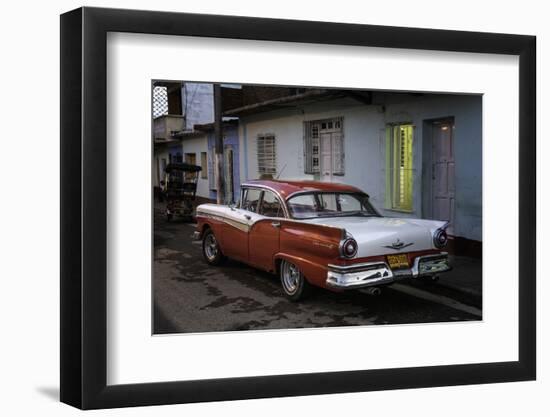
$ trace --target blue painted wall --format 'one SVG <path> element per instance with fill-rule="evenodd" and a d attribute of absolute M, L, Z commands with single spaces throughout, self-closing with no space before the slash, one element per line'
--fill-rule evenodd
<path fill-rule="evenodd" d="M 227 126 L 223 128 L 224 142 L 224 146 L 228 145 L 232 146 L 233 152 L 233 202 L 238 201 L 240 190 L 240 173 L 239 166 L 240 162 L 238 129 L 237 126 Z M 213 156 L 215 152 L 215 143 L 214 132 L 210 132 L 208 135 L 208 152 Z M 217 193 L 215 190 L 210 190 L 210 198 L 215 200 Z"/>

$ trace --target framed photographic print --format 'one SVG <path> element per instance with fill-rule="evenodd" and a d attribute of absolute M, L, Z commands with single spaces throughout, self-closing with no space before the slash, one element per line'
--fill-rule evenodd
<path fill-rule="evenodd" d="M 533 380 L 536 374 L 535 259 L 535 37 L 526 36 L 243 17 L 89 8 L 82 8 L 61 15 L 61 401 L 85 409 Z"/>

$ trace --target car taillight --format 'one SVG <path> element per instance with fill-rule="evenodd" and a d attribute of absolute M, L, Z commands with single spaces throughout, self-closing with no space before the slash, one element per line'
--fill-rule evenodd
<path fill-rule="evenodd" d="M 344 257 L 348 258 L 352 258 L 357 254 L 358 246 L 357 242 L 352 238 L 348 238 L 342 242 L 341 247 L 341 252 Z"/>
<path fill-rule="evenodd" d="M 438 248 L 443 248 L 447 245 L 448 237 L 446 231 L 443 229 L 439 229 L 434 233 L 433 242 L 434 240 L 434 245 Z"/>

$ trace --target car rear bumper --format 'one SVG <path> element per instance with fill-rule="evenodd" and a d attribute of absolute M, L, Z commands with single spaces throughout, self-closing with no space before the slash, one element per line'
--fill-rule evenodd
<path fill-rule="evenodd" d="M 386 262 L 381 261 L 364 263 L 360 264 L 343 266 L 329 264 L 328 267 L 326 283 L 327 287 L 335 289 L 350 289 L 389 284 L 402 279 L 413 278 L 434 275 L 451 270 L 447 253 L 439 253 L 441 254 L 419 256 L 415 259 L 411 268 L 392 270 Z"/>

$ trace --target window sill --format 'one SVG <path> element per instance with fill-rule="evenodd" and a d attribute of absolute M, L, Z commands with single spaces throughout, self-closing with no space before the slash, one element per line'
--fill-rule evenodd
<path fill-rule="evenodd" d="M 395 212 L 399 213 L 408 214 L 414 214 L 414 210 L 408 210 L 392 208 L 384 208 L 385 211 Z"/>

